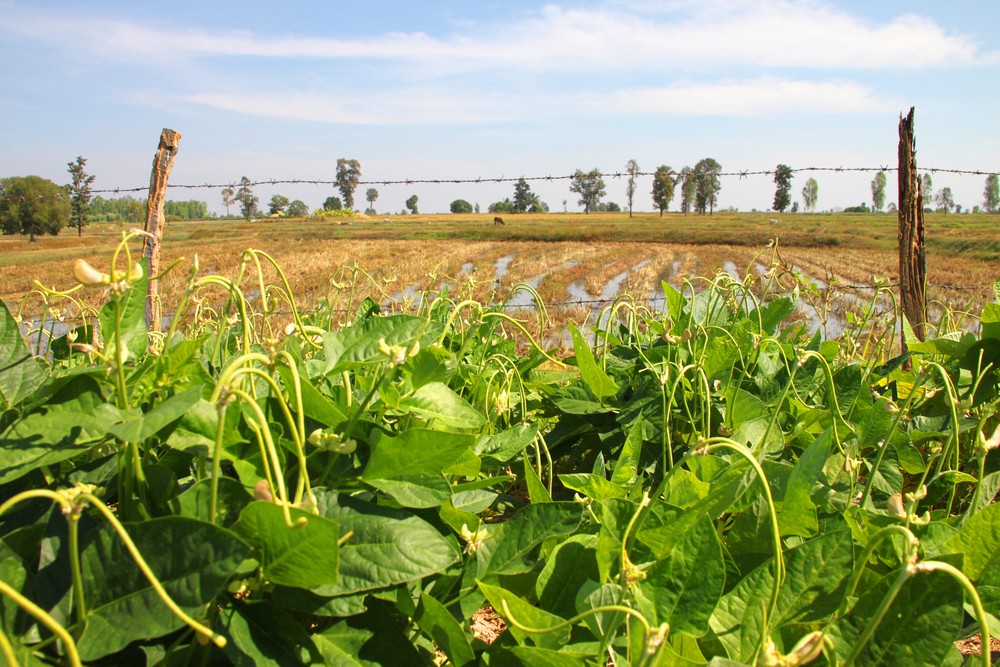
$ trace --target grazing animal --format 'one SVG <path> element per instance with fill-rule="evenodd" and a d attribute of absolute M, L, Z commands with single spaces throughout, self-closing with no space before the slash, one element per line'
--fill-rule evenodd
<path fill-rule="evenodd" d="M 495 216 L 494 219 L 494 225 L 505 226 L 505 223 L 501 216 Z"/>
<path fill-rule="evenodd" d="M 390 223 L 392 222 L 391 219 L 387 218 L 385 218 L 384 221 L 384 223 Z"/>

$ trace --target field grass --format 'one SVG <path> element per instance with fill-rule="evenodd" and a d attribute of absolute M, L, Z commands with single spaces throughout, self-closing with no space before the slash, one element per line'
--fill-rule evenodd
<path fill-rule="evenodd" d="M 747 271 L 763 273 L 774 260 L 817 285 L 870 286 L 876 281 L 894 282 L 898 267 L 895 214 L 781 214 L 766 213 L 718 213 L 713 216 L 637 214 L 581 214 L 507 215 L 505 227 L 493 226 L 492 215 L 415 215 L 344 220 L 218 221 L 170 223 L 164 234 L 163 266 L 198 255 L 202 274 L 236 275 L 241 253 L 250 247 L 270 253 L 283 268 L 300 305 L 312 305 L 324 298 L 348 306 L 337 287 L 359 279 L 354 301 L 367 294 L 380 301 L 393 298 L 404 302 L 420 291 L 447 288 L 487 301 L 504 301 L 515 284 L 530 283 L 547 303 L 601 298 L 618 278 L 621 292 L 643 299 L 655 296 L 662 279 L 680 288 L 686 278 L 711 277 L 724 270 L 742 280 Z M 928 214 L 926 223 L 929 297 L 946 308 L 974 311 L 992 295 L 990 285 L 1000 274 L 1000 216 Z M 72 286 L 71 265 L 79 257 L 106 271 L 122 228 L 91 226 L 79 238 L 71 229 L 29 245 L 24 237 L 0 236 L 0 297 L 14 311 L 37 282 L 62 290 Z M 175 303 L 186 283 L 189 263 L 183 262 L 160 283 L 166 304 Z M 835 309 L 842 311 L 869 298 L 861 290 Z M 778 239 L 779 256 L 764 250 L 773 239 Z M 265 281 L 276 281 L 276 271 L 264 266 Z M 36 306 L 28 299 L 26 314 Z"/>

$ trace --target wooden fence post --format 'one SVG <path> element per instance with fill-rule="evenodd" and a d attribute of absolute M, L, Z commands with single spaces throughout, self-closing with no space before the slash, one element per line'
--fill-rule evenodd
<path fill-rule="evenodd" d="M 175 130 L 164 128 L 161 133 L 158 149 L 153 161 L 146 211 L 145 231 L 150 235 L 143 238 L 143 255 L 147 260 L 149 276 L 145 317 L 148 330 L 160 331 L 161 317 L 158 299 L 158 284 L 154 277 L 159 273 L 160 261 L 160 247 L 162 239 L 164 222 L 164 204 L 169 177 L 182 135 Z"/>
<path fill-rule="evenodd" d="M 914 130 L 914 108 L 912 107 L 905 119 L 900 113 L 898 156 L 898 225 L 900 297 L 904 315 L 918 339 L 924 340 L 926 335 L 926 259 L 924 241 L 923 195 L 917 169 Z M 901 330 L 902 352 L 906 352 L 905 338 Z"/>

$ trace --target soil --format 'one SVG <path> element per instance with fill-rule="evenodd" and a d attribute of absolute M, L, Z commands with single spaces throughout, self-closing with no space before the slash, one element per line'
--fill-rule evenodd
<path fill-rule="evenodd" d="M 965 665 L 971 665 L 979 664 L 972 657 L 982 655 L 981 637 L 978 634 L 961 641 L 955 643 L 962 654 L 966 656 Z M 997 664 L 1000 659 L 1000 638 L 994 637 L 990 637 L 991 660 L 991 664 Z"/>

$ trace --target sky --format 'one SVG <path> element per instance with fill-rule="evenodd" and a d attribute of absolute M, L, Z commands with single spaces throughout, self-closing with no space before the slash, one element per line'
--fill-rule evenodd
<path fill-rule="evenodd" d="M 596 168 L 606 174 L 607 200 L 625 206 L 625 179 L 613 177 L 633 158 L 645 173 L 665 164 L 677 170 L 710 156 L 727 172 L 772 170 L 779 162 L 793 168 L 896 166 L 899 116 L 915 106 L 917 159 L 921 168 L 1000 171 L 1000 132 L 994 118 L 1000 102 L 1000 2 L 993 0 L 667 0 L 418 2 L 411 0 L 190 2 L 0 0 L 0 177 L 34 175 L 68 183 L 67 163 L 82 155 L 98 189 L 145 187 L 162 127 L 182 133 L 171 184 L 226 184 L 240 180 L 335 180 L 337 158 L 357 159 L 363 172 L 355 208 L 365 206 L 364 190 L 375 186 L 379 214 L 399 214 L 409 196 L 417 195 L 421 212 L 444 212 L 459 197 L 483 207 L 513 195 L 513 183 L 383 185 L 381 181 L 561 176 Z M 791 188 L 796 201 L 810 175 L 819 183 L 818 209 L 829 211 L 870 201 L 872 173 L 797 173 Z M 717 207 L 768 210 L 775 186 L 769 176 L 724 177 Z M 264 207 L 274 193 L 304 201 L 312 210 L 336 192 L 333 185 L 261 185 L 254 190 Z M 949 186 L 965 209 L 982 203 L 985 175 L 933 174 L 934 190 Z M 567 181 L 532 181 L 532 189 L 555 211 L 581 211 Z M 213 212 L 224 212 L 220 189 L 171 190 L 167 198 L 205 200 Z M 650 176 L 638 181 L 634 209 L 653 210 Z M 890 173 L 887 202 L 896 199 L 895 176 Z"/>

